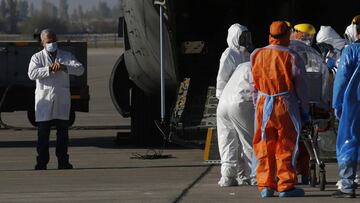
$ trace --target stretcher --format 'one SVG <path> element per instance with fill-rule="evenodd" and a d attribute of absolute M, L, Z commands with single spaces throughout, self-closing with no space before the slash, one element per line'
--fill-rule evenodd
<path fill-rule="evenodd" d="M 319 133 L 323 133 L 335 129 L 334 120 L 335 122 L 334 116 L 335 117 L 332 111 L 324 112 L 318 111 L 317 104 L 321 102 L 322 84 L 322 77 L 321 73 L 317 72 L 306 72 L 306 78 L 309 90 L 309 96 L 310 104 L 310 121 L 303 126 L 301 134 L 301 140 L 304 144 L 307 151 L 309 153 L 310 159 L 309 167 L 310 171 L 310 185 L 314 188 L 318 184 L 321 191 L 325 190 L 326 181 L 326 177 L 325 162 L 331 162 L 337 159 L 333 157 L 322 157 L 320 153 L 321 150 L 318 143 L 319 139 Z"/>

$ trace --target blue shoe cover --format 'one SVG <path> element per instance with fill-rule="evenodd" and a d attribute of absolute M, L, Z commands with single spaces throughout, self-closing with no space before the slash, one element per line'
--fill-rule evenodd
<path fill-rule="evenodd" d="M 300 188 L 294 188 L 294 189 L 282 192 L 279 193 L 279 197 L 303 197 L 305 194 L 304 190 Z"/>
<path fill-rule="evenodd" d="M 271 197 L 275 196 L 274 195 L 274 191 L 275 192 L 273 189 L 269 188 L 265 188 L 261 191 L 260 195 L 262 198 Z"/>

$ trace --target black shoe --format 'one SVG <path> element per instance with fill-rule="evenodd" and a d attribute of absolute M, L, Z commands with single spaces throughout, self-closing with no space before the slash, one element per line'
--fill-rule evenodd
<path fill-rule="evenodd" d="M 58 169 L 73 169 L 73 165 L 69 163 L 64 163 L 66 164 L 60 164 L 58 165 Z"/>
<path fill-rule="evenodd" d="M 332 194 L 332 197 L 337 198 L 354 198 L 356 197 L 355 192 L 351 193 L 345 193 L 339 190 Z"/>
<path fill-rule="evenodd" d="M 37 170 L 47 170 L 47 166 L 45 165 L 36 164 L 34 169 Z"/>

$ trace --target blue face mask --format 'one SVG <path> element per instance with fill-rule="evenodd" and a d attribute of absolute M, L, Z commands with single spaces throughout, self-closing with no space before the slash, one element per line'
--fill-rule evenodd
<path fill-rule="evenodd" d="M 57 51 L 57 47 L 58 49 L 57 44 L 58 43 L 54 42 L 52 43 L 47 43 L 46 46 L 46 50 L 49 52 L 53 52 Z"/>

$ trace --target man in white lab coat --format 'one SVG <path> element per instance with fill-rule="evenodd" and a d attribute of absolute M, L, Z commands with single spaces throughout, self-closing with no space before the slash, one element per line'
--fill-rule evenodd
<path fill-rule="evenodd" d="M 49 138 L 51 125 L 55 125 L 57 130 L 56 153 L 58 160 L 58 169 L 72 169 L 73 167 L 69 162 L 69 156 L 67 152 L 68 146 L 68 124 L 71 105 L 70 84 L 69 74 L 79 76 L 83 74 L 84 70 L 82 65 L 71 53 L 58 49 L 57 44 L 57 38 L 55 33 L 51 29 L 46 29 L 41 32 L 41 43 L 45 48 L 32 56 L 29 66 L 28 75 L 31 80 L 36 80 L 35 101 L 35 115 L 38 126 L 38 136 L 37 149 L 38 155 L 35 170 L 46 170 L 49 159 Z"/>

